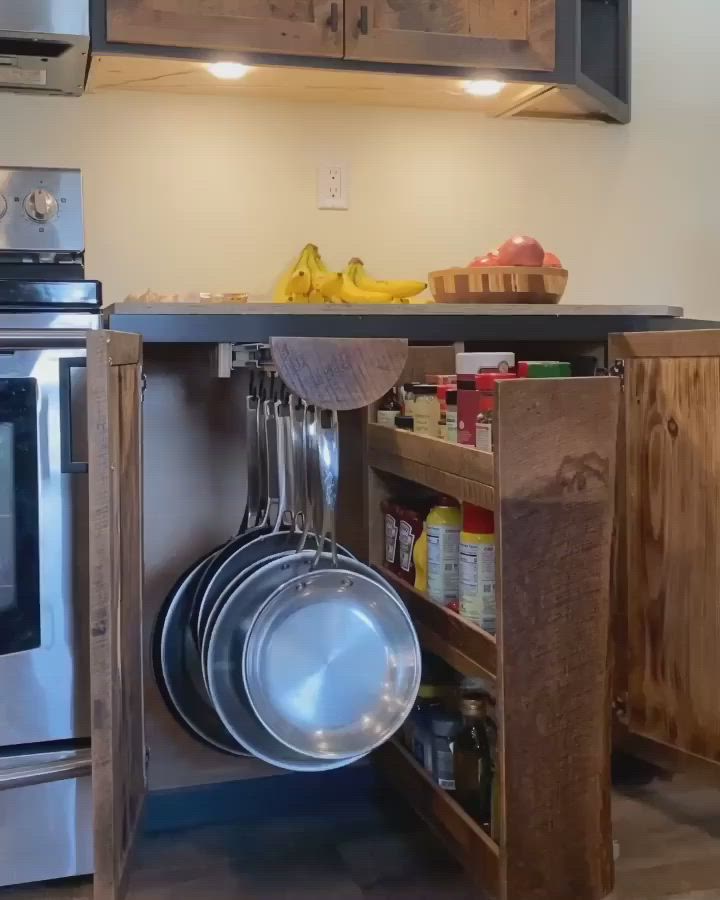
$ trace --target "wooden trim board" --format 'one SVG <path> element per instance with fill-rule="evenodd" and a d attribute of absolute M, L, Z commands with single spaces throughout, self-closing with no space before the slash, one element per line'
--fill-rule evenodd
<path fill-rule="evenodd" d="M 497 669 L 497 650 L 495 637 L 453 611 L 434 602 L 383 566 L 377 566 L 382 575 L 398 590 L 410 613 L 423 646 L 443 658 L 455 669 L 465 675 L 483 677 L 494 681 Z"/>
<path fill-rule="evenodd" d="M 504 900 L 597 900 L 612 891 L 613 871 L 610 813 L 609 728 L 610 703 L 607 658 L 609 634 L 609 577 L 615 477 L 615 441 L 619 401 L 619 378 L 575 378 L 571 379 L 527 379 L 499 383 L 495 436 L 496 542 L 498 550 L 498 713 L 501 718 L 499 756 L 503 815 L 500 842 L 504 850 L 501 880 Z"/>

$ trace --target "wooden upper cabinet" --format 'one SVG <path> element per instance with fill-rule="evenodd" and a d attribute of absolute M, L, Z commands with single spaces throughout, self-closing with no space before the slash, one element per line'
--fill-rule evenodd
<path fill-rule="evenodd" d="M 428 2 L 413 0 L 345 0 L 346 36 L 346 58 L 358 60 L 425 65 L 493 67 L 550 71 L 555 68 L 556 50 L 556 0 L 435 0 Z"/>
<path fill-rule="evenodd" d="M 165 46 L 325 57 L 343 57 L 343 2 L 326 0 L 107 0 L 107 39 L 111 42 Z"/>
<path fill-rule="evenodd" d="M 140 826 L 146 790 L 146 774 L 144 726 L 142 619 L 143 563 L 141 412 L 141 340 L 138 335 L 107 332 L 90 333 L 87 343 L 88 438 L 90 538 L 90 653 L 92 730 L 91 735 L 95 865 L 94 900 L 122 900 L 126 895 L 129 865 L 137 831 Z"/>
<path fill-rule="evenodd" d="M 624 463 L 625 487 L 623 547 L 625 553 L 626 591 L 621 592 L 619 614 L 625 616 L 622 659 L 626 684 L 625 723 L 633 748 L 650 759 L 678 769 L 705 761 L 720 762 L 720 330 L 620 335 L 611 339 L 610 355 L 624 361 L 624 439 L 621 443 L 620 466 Z"/>

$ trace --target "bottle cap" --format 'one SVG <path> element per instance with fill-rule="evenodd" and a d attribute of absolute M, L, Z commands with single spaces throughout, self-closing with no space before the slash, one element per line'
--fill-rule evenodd
<path fill-rule="evenodd" d="M 457 397 L 458 393 L 457 389 L 447 390 L 446 399 L 446 403 L 449 405 L 457 405 Z"/>
<path fill-rule="evenodd" d="M 470 503 L 463 503 L 463 514 L 462 531 L 472 534 L 494 534 L 495 529 L 494 522 L 494 512 Z"/>
<path fill-rule="evenodd" d="M 473 375 L 483 371 L 507 372 L 515 367 L 515 354 L 511 352 L 471 352 L 456 354 L 456 371 L 458 375 Z"/>
<path fill-rule="evenodd" d="M 410 383 L 405 385 L 405 390 L 415 395 L 437 395 L 438 385 L 433 384 Z"/>
<path fill-rule="evenodd" d="M 438 507 L 442 507 L 457 508 L 459 505 L 458 501 L 451 497 L 447 495 L 441 495 L 437 496 L 433 505 L 434 508 Z"/>
<path fill-rule="evenodd" d="M 399 429 L 404 430 L 414 431 L 414 418 L 410 416 L 397 415 L 395 418 L 395 427 Z"/>

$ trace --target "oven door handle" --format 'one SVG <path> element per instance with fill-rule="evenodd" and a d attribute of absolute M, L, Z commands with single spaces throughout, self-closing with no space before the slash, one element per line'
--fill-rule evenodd
<path fill-rule="evenodd" d="M 72 395 L 72 369 L 87 368 L 86 357 L 66 357 L 59 360 L 59 391 L 60 415 L 61 472 L 67 474 L 87 474 L 89 470 L 88 463 L 74 460 L 73 455 Z"/>
<path fill-rule="evenodd" d="M 0 791 L 72 779 L 90 775 L 92 770 L 91 751 L 87 749 L 79 752 L 71 757 L 51 762 L 32 765 L 14 766 L 4 770 L 0 767 Z"/>
<path fill-rule="evenodd" d="M 87 331 L 75 329 L 3 329 L 0 333 L 0 350 L 13 350 L 86 347 Z"/>

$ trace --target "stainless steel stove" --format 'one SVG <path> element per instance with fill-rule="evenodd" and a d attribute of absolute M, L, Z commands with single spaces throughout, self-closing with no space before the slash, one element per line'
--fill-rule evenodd
<path fill-rule="evenodd" d="M 92 871 L 91 800 L 89 771 L 88 570 L 88 518 L 85 399 L 85 342 L 87 331 L 101 327 L 101 291 L 99 283 L 84 279 L 84 245 L 81 174 L 73 170 L 0 169 L 0 686 L 0 886 L 82 874 Z"/>

